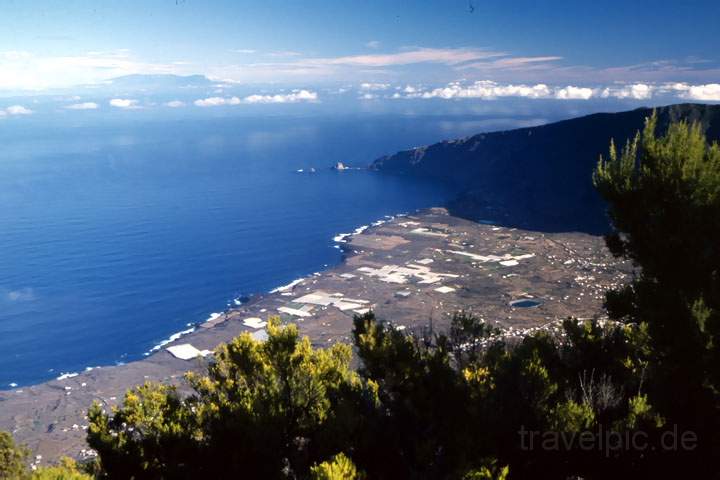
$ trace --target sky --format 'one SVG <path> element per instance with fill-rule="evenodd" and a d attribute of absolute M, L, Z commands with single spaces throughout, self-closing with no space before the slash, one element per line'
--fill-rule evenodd
<path fill-rule="evenodd" d="M 159 104 L 172 108 L 189 105 L 197 107 L 228 106 L 255 103 L 319 103 L 330 94 L 350 94 L 358 101 L 447 100 L 481 101 L 514 98 L 566 101 L 669 100 L 720 101 L 720 4 L 717 0 L 653 1 L 427 0 L 411 2 L 386 0 L 282 1 L 265 0 L 261 2 L 196 0 L 54 1 L 4 0 L 0 17 L 0 92 L 11 94 L 75 91 L 106 85 L 114 78 L 131 74 L 204 75 L 214 83 L 213 90 L 206 89 L 198 98 L 167 99 Z M 127 96 L 102 100 L 108 106 L 126 110 L 147 106 L 147 102 Z M 24 105 L 9 105 L 0 110 L 0 116 L 23 115 L 32 108 Z M 81 96 L 68 109 L 89 110 L 97 103 Z"/>

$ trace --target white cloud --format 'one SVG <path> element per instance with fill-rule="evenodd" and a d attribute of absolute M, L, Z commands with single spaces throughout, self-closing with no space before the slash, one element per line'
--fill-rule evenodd
<path fill-rule="evenodd" d="M 480 61 L 475 61 L 458 66 L 457 70 L 474 70 L 488 73 L 502 70 L 507 71 L 514 71 L 518 72 L 534 70 L 548 70 L 552 68 L 556 62 L 563 59 L 563 57 L 557 56 L 518 57 L 517 57 L 498 55 L 499 58 L 491 58 Z"/>
<path fill-rule="evenodd" d="M 447 86 L 434 89 L 429 91 L 421 92 L 412 87 L 405 87 L 406 94 L 405 98 L 422 98 L 426 99 L 435 98 L 449 99 L 460 98 L 494 99 L 500 97 L 546 98 L 551 95 L 550 88 L 544 84 L 529 85 L 521 84 L 517 85 L 509 84 L 500 84 L 493 81 L 483 80 L 467 85 L 457 82 L 451 82 Z"/>
<path fill-rule="evenodd" d="M 592 98 L 594 91 L 590 88 L 571 86 L 567 86 L 556 91 L 555 98 L 563 100 L 573 100 L 577 99 L 586 100 Z"/>
<path fill-rule="evenodd" d="M 199 107 L 207 107 L 246 104 L 267 104 L 286 103 L 309 102 L 317 101 L 318 97 L 318 93 L 303 89 L 301 90 L 293 90 L 292 93 L 267 95 L 263 94 L 255 94 L 247 96 L 241 99 L 235 96 L 230 98 L 222 97 L 211 97 L 203 99 L 199 99 L 192 102 Z"/>
<path fill-rule="evenodd" d="M 651 98 L 653 91 L 652 87 L 648 85 L 644 84 L 636 84 L 630 86 L 631 97 L 637 99 L 647 99 Z"/>
<path fill-rule="evenodd" d="M 132 74 L 189 73 L 189 66 L 171 63 L 150 63 L 134 58 L 128 50 L 116 50 L 105 52 L 88 52 L 77 55 L 55 56 L 42 56 L 29 52 L 7 51 L 0 53 L 0 89 L 11 90 L 41 90 L 49 88 L 88 84 L 97 84 L 119 76 Z"/>
<path fill-rule="evenodd" d="M 621 99 L 630 99 L 643 100 L 651 98 L 655 88 L 651 85 L 640 83 L 629 85 L 617 89 L 605 88 L 600 95 L 604 98 L 610 97 L 610 96 Z"/>
<path fill-rule="evenodd" d="M 665 84 L 664 88 L 671 91 L 675 91 L 682 92 L 686 91 L 690 89 L 690 85 L 686 84 L 688 83 L 676 82 L 678 83 L 671 83 Z"/>
<path fill-rule="evenodd" d="M 344 56 L 332 58 L 326 58 L 308 59 L 306 62 L 329 65 L 347 65 L 367 67 L 380 67 L 396 65 L 406 65 L 420 63 L 438 63 L 451 65 L 478 59 L 495 57 L 505 55 L 502 53 L 479 49 L 453 48 L 416 48 L 416 49 L 387 54 L 375 54 Z"/>
<path fill-rule="evenodd" d="M 183 107 L 186 105 L 184 102 L 177 100 L 173 100 L 168 102 L 167 103 L 166 101 L 165 106 L 172 108 L 176 108 Z"/>
<path fill-rule="evenodd" d="M 373 100 L 378 98 L 378 95 L 370 93 L 365 93 L 358 97 L 362 100 Z"/>
<path fill-rule="evenodd" d="M 0 59 L 7 60 L 17 60 L 26 59 L 32 57 L 32 53 L 25 51 L 10 50 L 12 51 L 6 51 L 0 52 Z"/>
<path fill-rule="evenodd" d="M 540 84 L 580 86 L 592 82 L 602 86 L 593 93 L 593 97 L 599 96 L 603 86 L 640 84 L 649 85 L 659 85 L 675 79 L 686 81 L 691 78 L 696 83 L 716 83 L 720 75 L 720 67 L 686 61 L 658 60 L 632 65 L 616 65 L 604 67 L 571 64 L 565 59 L 550 52 L 533 56 L 519 56 L 505 51 L 482 48 L 438 48 L 408 47 L 393 51 L 383 51 L 382 46 L 376 50 L 368 50 L 365 54 L 269 59 L 265 62 L 248 62 L 241 64 L 211 66 L 207 73 L 218 78 L 227 78 L 244 82 L 277 82 L 281 79 L 303 78 L 306 84 L 311 78 L 323 82 L 333 79 L 344 82 L 356 82 L 360 79 L 370 82 L 415 82 L 421 74 L 423 82 L 447 82 L 461 76 L 469 81 L 489 79 L 510 84 Z M 643 92 L 630 92 L 626 98 L 642 97 Z"/>
<path fill-rule="evenodd" d="M 389 75 L 409 81 L 407 67 L 414 65 L 424 65 L 428 70 L 432 70 L 432 78 L 439 79 L 453 78 L 455 72 L 472 64 L 478 65 L 500 59 L 505 63 L 494 67 L 494 72 L 509 68 L 517 78 L 521 75 L 525 65 L 543 65 L 560 58 L 551 56 L 517 58 L 505 52 L 481 48 L 437 48 L 410 47 L 391 52 L 383 53 L 376 51 L 367 54 L 349 55 L 342 55 L 331 57 L 288 56 L 286 51 L 285 58 L 264 62 L 256 62 L 241 64 L 211 66 L 206 74 L 212 77 L 244 82 L 277 82 L 279 78 L 286 79 L 294 78 L 315 79 L 324 83 L 331 79 L 355 83 L 359 77 L 371 82 L 386 82 Z M 476 70 L 468 70 L 470 74 L 477 76 Z M 266 56 L 280 56 L 277 52 Z M 417 78 L 417 73 L 413 73 L 413 78 Z"/>
<path fill-rule="evenodd" d="M 391 85 L 386 83 L 379 83 L 365 82 L 360 85 L 360 89 L 363 90 L 371 90 L 369 91 L 384 90 L 389 89 Z"/>
<path fill-rule="evenodd" d="M 422 98 L 427 99 L 434 98 L 451 99 L 462 98 L 493 99 L 507 97 L 517 97 L 535 99 L 585 100 L 598 96 L 604 98 L 613 97 L 623 99 L 646 99 L 651 98 L 655 91 L 668 91 L 652 85 L 639 83 L 620 87 L 593 88 L 576 86 L 552 87 L 544 83 L 530 84 L 524 84 L 500 83 L 488 80 L 482 80 L 471 83 L 461 82 L 452 82 L 443 87 L 427 90 L 408 85 L 404 88 L 395 88 L 399 91 L 387 98 Z M 695 90 L 706 99 L 712 99 L 712 84 L 711 88 L 702 90 Z M 684 84 L 676 84 L 675 90 L 683 90 L 689 99 L 689 92 L 692 87 Z"/>
<path fill-rule="evenodd" d="M 202 107 L 207 107 L 227 105 L 237 105 L 241 103 L 241 101 L 238 97 L 233 97 L 229 98 L 217 97 L 211 97 L 203 99 L 198 99 L 193 102 L 195 106 Z"/>
<path fill-rule="evenodd" d="M 279 58 L 288 57 L 297 57 L 302 55 L 302 53 L 296 51 L 288 50 L 283 50 L 281 51 L 277 51 L 269 52 L 267 55 L 271 57 L 281 57 Z"/>
<path fill-rule="evenodd" d="M 684 82 L 674 82 L 655 85 L 639 83 L 625 86 L 619 88 L 611 87 L 604 88 L 601 93 L 601 97 L 605 98 L 612 97 L 623 99 L 630 99 L 643 100 L 651 98 L 654 94 L 663 95 L 675 95 L 679 98 L 689 100 L 712 101 L 720 101 L 720 84 L 715 83 L 707 84 L 692 85 Z"/>
<path fill-rule="evenodd" d="M 21 105 L 13 105 L 6 108 L 5 111 L 8 115 L 28 115 L 33 113 L 33 111 Z"/>
<path fill-rule="evenodd" d="M 477 48 L 438 48 L 408 47 L 390 51 L 376 39 L 364 43 L 366 54 L 357 54 L 313 57 L 296 51 L 263 52 L 248 48 L 225 49 L 241 55 L 232 55 L 225 61 L 189 62 L 169 57 L 161 62 L 145 59 L 128 50 L 97 51 L 54 56 L 28 51 L 14 50 L 0 51 L 0 90 L 38 90 L 78 85 L 97 86 L 115 77 L 132 74 L 203 74 L 212 78 L 245 83 L 252 82 L 281 84 L 302 78 L 303 86 L 314 80 L 321 82 L 337 81 L 356 84 L 363 80 L 380 83 L 446 82 L 461 76 L 470 81 L 488 79 L 514 85 L 550 84 L 555 85 L 584 85 L 589 82 L 597 83 L 599 87 L 592 96 L 601 96 L 605 85 L 610 86 L 606 96 L 630 99 L 650 98 L 666 93 L 659 88 L 670 81 L 694 82 L 696 89 L 685 92 L 686 99 L 716 99 L 713 89 L 720 77 L 720 68 L 716 63 L 700 63 L 696 60 L 653 60 L 634 65 L 616 65 L 604 67 L 570 64 L 564 59 L 549 52 L 534 56 L 517 56 L 505 51 Z M 633 84 L 659 87 L 645 91 L 631 88 Z M 685 91 L 673 90 L 676 95 Z"/>
<path fill-rule="evenodd" d="M 138 108 L 138 101 L 133 99 L 123 99 L 117 98 L 109 100 L 109 105 L 119 108 L 126 109 L 131 109 Z"/>
<path fill-rule="evenodd" d="M 488 100 L 505 97 L 518 97 L 536 99 L 587 100 L 593 98 L 615 98 L 623 100 L 643 100 L 670 95 L 689 100 L 712 101 L 720 101 L 720 83 L 693 85 L 682 82 L 658 84 L 639 83 L 617 86 L 613 85 L 608 87 L 598 86 L 592 88 L 578 86 L 552 87 L 543 83 L 531 84 L 521 84 L 503 83 L 487 80 L 482 80 L 471 83 L 459 81 L 449 83 L 445 86 L 426 90 L 416 86 L 394 87 L 395 93 L 384 97 L 393 99 L 434 98 L 448 99 L 469 98 Z M 365 87 L 361 92 L 371 90 Z"/>
<path fill-rule="evenodd" d="M 712 84 L 697 85 L 677 84 L 673 85 L 674 89 L 680 91 L 680 98 L 692 100 L 711 101 L 720 101 L 720 84 L 716 83 L 710 83 Z"/>
<path fill-rule="evenodd" d="M 507 85 L 496 87 L 495 92 L 497 96 L 513 96 L 531 98 L 545 98 L 550 95 L 550 88 L 546 85 L 541 83 L 532 86 L 522 85 Z"/>
<path fill-rule="evenodd" d="M 295 90 L 288 94 L 262 95 L 251 95 L 244 98 L 243 102 L 252 104 L 261 103 L 285 103 L 308 102 L 312 102 L 317 101 L 318 97 L 317 93 L 309 90 L 301 89 L 303 90 Z"/>
<path fill-rule="evenodd" d="M 98 109 L 98 104 L 94 102 L 81 102 L 83 103 L 78 103 L 69 105 L 65 107 L 66 109 L 75 110 L 91 110 Z"/>

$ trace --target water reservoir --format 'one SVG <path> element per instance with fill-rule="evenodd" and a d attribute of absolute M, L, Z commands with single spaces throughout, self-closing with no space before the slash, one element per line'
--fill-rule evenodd
<path fill-rule="evenodd" d="M 540 300 L 534 299 L 521 299 L 515 300 L 510 302 L 509 305 L 513 307 L 522 308 L 527 308 L 536 307 L 544 303 Z"/>

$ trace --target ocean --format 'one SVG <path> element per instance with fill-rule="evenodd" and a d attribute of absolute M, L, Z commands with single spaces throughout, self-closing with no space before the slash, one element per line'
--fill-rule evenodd
<path fill-rule="evenodd" d="M 89 121 L 33 120 L 4 121 L 0 133 L 0 389 L 36 383 L 94 366 L 118 364 L 140 359 L 169 336 L 224 309 L 238 298 L 264 292 L 342 261 L 333 237 L 384 217 L 441 204 L 450 194 L 446 187 L 426 181 L 389 176 L 360 169 L 337 172 L 329 168 L 339 161 L 354 167 L 364 167 L 381 154 L 477 132 L 476 120 L 405 116 L 160 118 L 129 115 Z"/>

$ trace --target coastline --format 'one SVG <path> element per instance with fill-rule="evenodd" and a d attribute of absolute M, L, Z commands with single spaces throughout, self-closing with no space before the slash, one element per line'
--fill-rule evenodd
<path fill-rule="evenodd" d="M 279 286 L 265 292 L 252 293 L 249 302 L 243 302 L 238 298 L 233 298 L 222 312 L 212 312 L 205 321 L 185 324 L 189 328 L 173 333 L 167 338 L 159 342 L 142 355 L 148 357 L 177 341 L 190 335 L 206 324 L 211 325 L 226 316 L 235 309 L 267 295 L 280 294 L 291 292 L 294 287 L 311 278 L 340 265 L 345 261 L 345 251 L 337 264 L 326 266 L 321 270 Z M 349 239 L 364 232 L 370 228 L 378 227 L 392 220 L 410 215 L 405 212 L 392 215 L 386 215 L 381 219 L 355 228 L 352 232 L 336 234 L 331 240 L 336 244 L 331 247 L 343 250 L 343 246 L 347 244 Z M 76 376 L 81 372 L 73 372 L 64 375 Z M 420 214 L 423 210 L 415 210 L 415 214 Z M 55 380 L 64 379 L 59 377 Z"/>
<path fill-rule="evenodd" d="M 32 387 L 54 381 L 62 381 L 96 369 L 125 365 L 134 362 L 141 361 L 160 351 L 165 347 L 174 343 L 194 333 L 205 324 L 211 323 L 226 315 L 235 308 L 239 307 L 246 303 L 237 298 L 233 298 L 221 312 L 211 312 L 205 321 L 185 323 L 187 328 L 171 333 L 168 337 L 161 340 L 146 351 L 141 353 L 142 357 L 128 362 L 117 361 L 113 364 L 89 366 L 77 371 L 66 371 L 59 369 L 59 375 L 41 382 L 21 385 L 13 382 L 6 387 L 0 385 L 0 393 Z M 334 243 L 333 248 L 342 249 L 348 238 L 360 234 L 369 228 L 379 226 L 393 219 L 410 215 L 406 213 L 399 213 L 392 215 L 385 215 L 382 219 L 374 221 L 369 224 L 359 226 L 349 233 L 338 233 L 331 239 Z M 288 291 L 298 284 L 323 271 L 329 270 L 344 262 L 344 253 L 337 264 L 325 266 L 319 271 L 304 277 L 298 278 L 286 284 L 281 285 L 266 292 L 257 292 L 250 294 L 251 301 L 267 295 Z M 418 210 L 414 213 L 422 212 Z"/>
<path fill-rule="evenodd" d="M 165 347 L 195 332 L 205 324 L 211 324 L 225 316 L 234 309 L 242 306 L 247 302 L 243 302 L 238 298 L 234 298 L 222 312 L 216 312 L 210 313 L 209 317 L 203 322 L 189 323 L 185 325 L 189 328 L 171 334 L 168 338 L 161 341 L 142 355 L 147 357 L 161 350 Z M 361 234 L 371 228 L 378 227 L 397 218 L 407 217 L 410 213 L 398 213 L 391 215 L 386 215 L 381 219 L 374 221 L 369 224 L 359 226 L 349 233 L 340 233 L 335 235 L 331 240 L 336 244 L 331 247 L 343 250 L 343 246 L 348 244 L 348 240 L 354 236 Z M 345 251 L 337 264 L 326 266 L 319 271 L 304 277 L 300 277 L 286 284 L 281 285 L 266 292 L 251 294 L 253 300 L 261 298 L 264 295 L 280 294 L 292 291 L 293 288 L 312 277 L 318 275 L 322 272 L 330 270 L 342 264 L 345 260 Z M 72 372 L 64 375 L 75 376 L 81 372 Z M 423 209 L 419 209 L 413 213 L 422 215 Z M 62 380 L 59 376 L 56 380 Z"/>
<path fill-rule="evenodd" d="M 545 234 L 476 223 L 450 216 L 445 210 L 436 208 L 382 219 L 347 234 L 338 234 L 334 239 L 344 254 L 338 264 L 253 297 L 246 303 L 233 301 L 223 313 L 212 313 L 206 321 L 173 334 L 152 348 L 144 358 L 121 365 L 92 368 L 81 372 L 71 372 L 48 382 L 0 392 L 0 429 L 8 430 L 48 462 L 64 454 L 83 459 L 91 455 L 84 443 L 86 424 L 85 411 L 95 399 L 107 408 L 116 405 L 128 388 L 146 381 L 173 383 L 181 386 L 184 371 L 203 371 L 209 358 L 185 360 L 172 355 L 167 348 L 189 344 L 199 352 L 208 351 L 246 331 L 262 339 L 264 320 L 277 314 L 285 322 L 297 323 L 302 335 L 308 335 L 315 347 L 350 339 L 353 315 L 370 309 L 402 328 L 422 328 L 430 318 L 438 330 L 446 326 L 452 312 L 462 309 L 480 313 L 509 332 L 520 335 L 569 315 L 592 316 L 600 312 L 601 292 L 622 279 L 615 278 L 617 270 L 599 238 L 583 234 Z M 520 309 L 509 306 L 509 301 L 534 296 L 546 299 L 540 307 Z M 587 268 L 602 271 L 591 280 L 578 280 Z M 583 289 L 574 297 L 560 294 L 576 288 Z M 568 247 L 577 244 L 583 248 Z"/>

